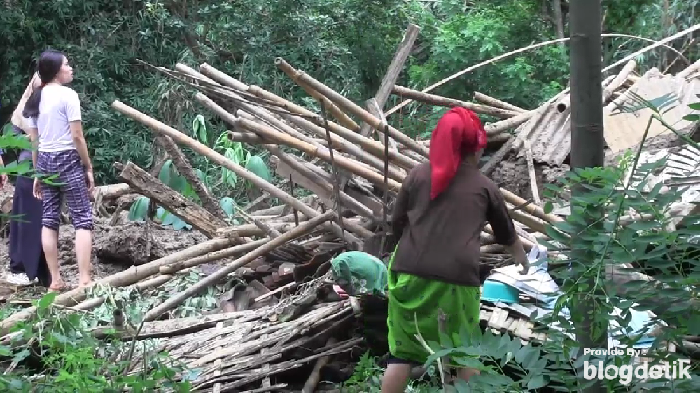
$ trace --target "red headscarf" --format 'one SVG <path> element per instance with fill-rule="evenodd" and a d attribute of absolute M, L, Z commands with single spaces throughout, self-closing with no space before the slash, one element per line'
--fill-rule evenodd
<path fill-rule="evenodd" d="M 436 198 L 439 194 L 447 188 L 461 163 L 463 154 L 474 153 L 485 147 L 487 143 L 487 135 L 477 115 L 472 111 L 462 107 L 454 107 L 447 112 L 438 122 L 432 134 L 429 156 L 431 171 L 431 200 Z"/>

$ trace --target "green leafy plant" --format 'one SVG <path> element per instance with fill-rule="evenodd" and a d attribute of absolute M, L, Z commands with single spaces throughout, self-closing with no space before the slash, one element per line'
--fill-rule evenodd
<path fill-rule="evenodd" d="M 177 392 L 190 392 L 190 381 L 193 376 L 163 353 L 150 354 L 145 344 L 139 350 L 144 361 L 135 365 L 131 361 L 137 346 L 135 341 L 123 342 L 115 340 L 96 339 L 91 332 L 83 327 L 83 320 L 86 316 L 79 313 L 68 313 L 52 304 L 57 294 L 49 293 L 36 301 L 37 313 L 36 318 L 16 326 L 10 334 L 12 341 L 8 344 L 0 345 L 0 362 L 9 360 L 9 366 L 4 374 L 0 376 L 0 390 L 7 392 L 64 392 L 89 391 L 120 392 L 126 390 L 140 392 L 168 389 Z M 179 380 L 178 375 L 185 376 Z"/>

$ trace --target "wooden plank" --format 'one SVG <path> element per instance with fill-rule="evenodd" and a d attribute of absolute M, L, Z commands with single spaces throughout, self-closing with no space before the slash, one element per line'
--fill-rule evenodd
<path fill-rule="evenodd" d="M 404 65 L 410 54 L 415 41 L 421 29 L 416 25 L 410 23 L 406 30 L 403 38 L 396 51 L 393 59 L 374 98 L 382 111 L 383 109 L 404 66 Z M 373 128 L 369 124 L 363 123 L 360 128 L 360 134 L 364 136 L 368 136 Z"/>

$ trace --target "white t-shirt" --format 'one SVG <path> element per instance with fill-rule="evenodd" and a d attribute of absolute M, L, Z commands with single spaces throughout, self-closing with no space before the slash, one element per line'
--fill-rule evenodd
<path fill-rule="evenodd" d="M 42 88 L 41 99 L 38 118 L 28 118 L 27 123 L 30 127 L 38 129 L 39 143 L 38 150 L 42 152 L 58 152 L 76 149 L 72 136 L 70 128 L 70 122 L 77 121 L 81 121 L 81 113 L 79 96 L 74 90 L 68 87 L 59 85 L 47 85 Z"/>

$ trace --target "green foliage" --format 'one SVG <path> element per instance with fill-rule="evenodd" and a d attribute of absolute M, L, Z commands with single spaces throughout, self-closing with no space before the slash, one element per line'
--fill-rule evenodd
<path fill-rule="evenodd" d="M 130 364 L 136 348 L 136 342 L 103 341 L 95 338 L 85 327 L 83 314 L 77 313 L 68 314 L 52 306 L 56 293 L 50 293 L 36 301 L 37 318 L 16 326 L 10 334 L 12 341 L 7 345 L 0 345 L 0 361 L 8 360 L 11 364 L 0 378 L 0 390 L 7 392 L 67 392 L 87 391 L 118 392 L 126 390 L 137 392 L 144 392 L 162 389 L 171 389 L 176 392 L 187 392 L 191 389 L 185 372 L 183 381 L 177 381 L 176 375 L 183 372 L 184 368 L 172 362 L 165 353 L 151 354 L 145 346 L 141 349 L 144 362 L 135 365 Z"/>

